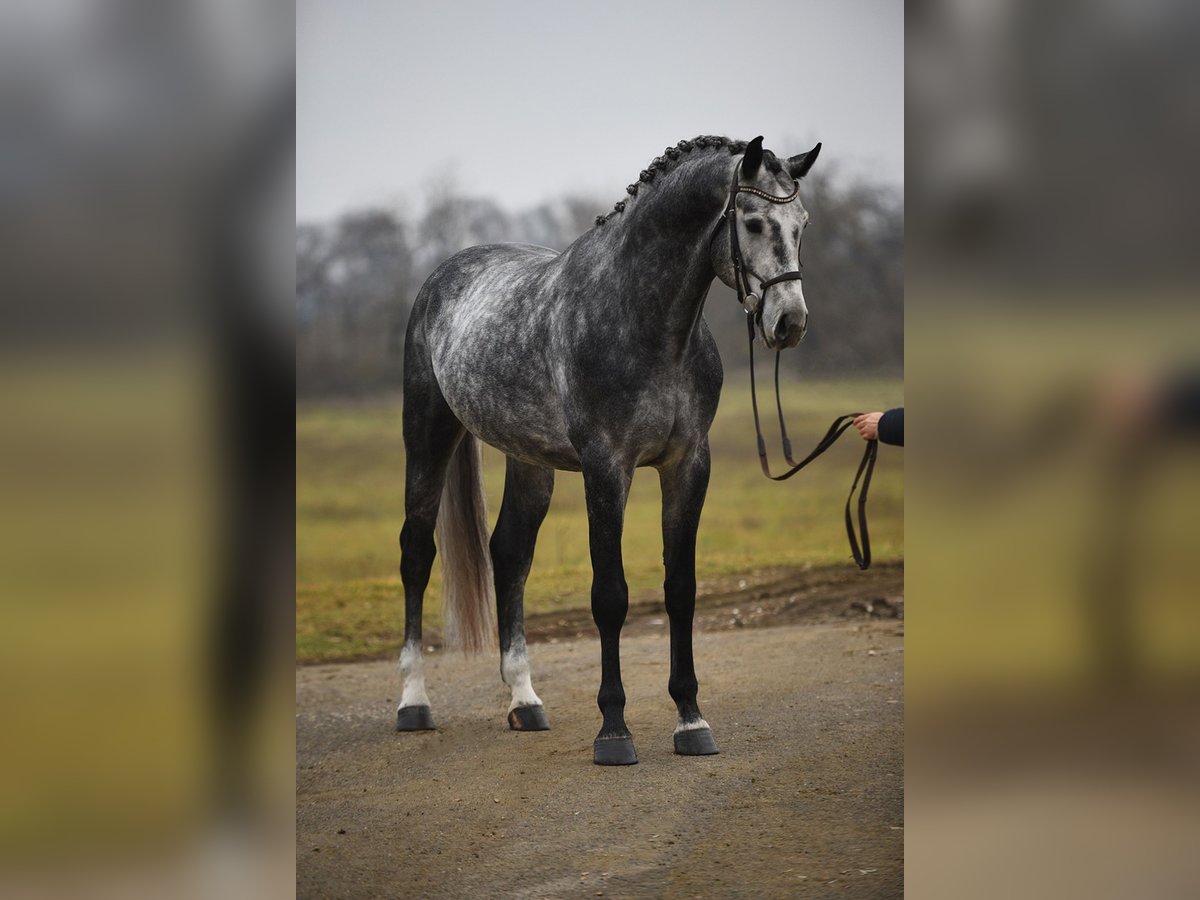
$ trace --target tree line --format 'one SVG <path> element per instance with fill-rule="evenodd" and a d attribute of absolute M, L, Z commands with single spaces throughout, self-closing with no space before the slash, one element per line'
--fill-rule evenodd
<path fill-rule="evenodd" d="M 300 395 L 362 394 L 399 388 L 402 382 L 403 344 L 410 310 L 420 286 L 437 265 L 456 251 L 477 244 L 519 240 L 562 250 L 593 225 L 595 217 L 612 206 L 594 197 L 571 196 L 513 213 L 489 199 L 470 196 L 450 186 L 433 188 L 420 210 L 380 207 L 350 212 L 329 223 L 299 223 L 296 236 L 296 320 L 297 388 Z M 804 374 L 898 374 L 903 360 L 903 202 L 897 190 L 860 182 L 845 185 L 816 172 L 805 179 L 802 199 L 812 218 L 801 252 L 811 325 L 803 346 L 784 355 L 788 365 Z M 745 367 L 745 319 L 733 293 L 717 280 L 710 292 L 705 314 L 728 371 Z"/>

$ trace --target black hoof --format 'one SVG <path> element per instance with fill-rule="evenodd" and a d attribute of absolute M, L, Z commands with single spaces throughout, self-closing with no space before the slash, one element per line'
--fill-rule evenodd
<path fill-rule="evenodd" d="M 614 737 L 610 738 L 597 738 L 594 742 L 594 764 L 599 765 L 614 766 L 638 764 L 638 760 L 633 741 L 631 737 Z"/>
<path fill-rule="evenodd" d="M 675 732 L 674 737 L 675 754 L 694 756 L 711 755 L 720 753 L 710 728 L 699 728 Z"/>
<path fill-rule="evenodd" d="M 545 731 L 550 729 L 543 705 L 535 706 L 518 706 L 508 712 L 508 723 L 511 730 L 518 731 Z"/>
<path fill-rule="evenodd" d="M 436 730 L 430 707 L 425 705 L 419 705 L 399 708 L 397 718 L 397 732 Z"/>

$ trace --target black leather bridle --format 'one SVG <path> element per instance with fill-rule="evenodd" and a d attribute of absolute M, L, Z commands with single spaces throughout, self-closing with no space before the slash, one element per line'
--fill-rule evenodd
<path fill-rule="evenodd" d="M 730 252 L 739 302 L 746 312 L 749 352 L 752 404 L 760 465 L 765 476 L 774 481 L 783 481 L 790 478 L 830 448 L 861 413 L 851 413 L 837 417 L 809 455 L 797 463 L 792 457 L 792 448 L 784 420 L 779 387 L 780 351 L 776 350 L 774 378 L 778 417 L 784 457 L 790 468 L 779 476 L 771 474 L 758 411 L 754 364 L 754 333 L 756 321 L 760 324 L 767 290 L 772 285 L 791 280 L 802 280 L 802 272 L 798 270 L 785 272 L 765 280 L 750 271 L 742 255 L 738 236 L 736 199 L 739 193 L 748 193 L 777 204 L 790 203 L 798 197 L 799 183 L 795 181 L 792 194 L 780 197 L 740 183 L 741 160 L 735 166 L 728 201 L 722 218 L 728 226 Z M 845 506 L 845 523 L 853 558 L 860 569 L 867 569 L 872 561 L 866 513 L 867 496 L 878 452 L 878 440 L 868 440 Z M 862 487 L 857 503 L 857 514 L 861 544 L 855 533 L 851 505 L 861 480 Z M 750 289 L 748 274 L 752 274 L 759 280 L 761 295 L 755 295 Z"/>
<path fill-rule="evenodd" d="M 737 213 L 736 200 L 739 193 L 747 193 L 777 204 L 791 203 L 799 196 L 799 182 L 795 181 L 792 193 L 783 197 L 770 194 L 757 188 L 739 183 L 739 175 L 741 167 L 740 161 L 734 168 L 733 180 L 723 218 L 728 225 L 731 258 L 735 273 L 735 282 L 739 303 L 747 309 L 748 315 L 756 318 L 760 323 L 767 290 L 771 286 L 785 281 L 802 280 L 802 272 L 798 270 L 785 272 L 768 279 L 763 279 L 749 269 L 741 252 L 737 228 Z M 755 295 L 750 289 L 748 274 L 754 274 L 760 283 L 761 295 Z M 754 302 L 747 306 L 752 297 Z"/>

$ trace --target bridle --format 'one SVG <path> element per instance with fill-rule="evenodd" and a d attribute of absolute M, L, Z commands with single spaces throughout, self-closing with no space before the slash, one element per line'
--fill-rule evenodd
<path fill-rule="evenodd" d="M 747 310 L 748 316 L 755 317 L 760 323 L 767 290 L 771 286 L 785 281 L 802 280 L 802 273 L 799 269 L 782 273 L 770 279 L 763 279 L 749 269 L 741 252 L 737 229 L 737 212 L 736 201 L 738 193 L 747 193 L 776 204 L 786 204 L 794 201 L 799 195 L 799 184 L 796 180 L 791 194 L 783 197 L 770 194 L 757 188 L 739 183 L 739 176 L 741 165 L 740 161 L 735 166 L 727 204 L 722 219 L 727 222 L 732 263 L 734 268 L 735 282 L 739 303 Z M 761 296 L 751 292 L 747 274 L 753 274 L 759 280 Z"/>
<path fill-rule="evenodd" d="M 787 281 L 802 280 L 802 273 L 799 269 L 785 272 L 765 280 L 749 270 L 741 251 L 738 237 L 736 200 L 739 193 L 748 193 L 777 204 L 790 203 L 797 198 L 800 184 L 796 180 L 790 196 L 776 196 L 754 187 L 739 183 L 741 160 L 735 166 L 727 204 L 721 220 L 727 223 L 730 251 L 738 300 L 746 313 L 748 337 L 752 404 L 760 464 L 764 475 L 775 482 L 787 480 L 809 464 L 831 447 L 861 413 L 852 413 L 837 417 L 811 453 L 798 463 L 792 457 L 792 448 L 784 420 L 779 387 L 780 351 L 776 350 L 774 373 L 775 390 L 783 453 L 789 469 L 780 475 L 771 474 L 758 411 L 754 364 L 754 333 L 756 320 L 760 325 L 767 290 L 770 286 Z M 868 440 L 845 506 L 845 523 L 853 558 L 860 569 L 867 569 L 872 562 L 866 514 L 867 496 L 878 452 L 878 440 Z M 857 514 L 861 544 L 856 536 L 850 507 L 861 480 L 862 487 L 857 503 Z M 761 295 L 755 295 L 750 289 L 748 273 L 759 279 Z"/>

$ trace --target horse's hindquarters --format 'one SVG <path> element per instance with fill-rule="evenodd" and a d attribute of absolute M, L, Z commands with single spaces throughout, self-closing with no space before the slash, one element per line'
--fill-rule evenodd
<path fill-rule="evenodd" d="M 552 343 L 553 299 L 546 291 L 541 277 L 549 250 L 499 244 L 465 251 L 453 258 L 429 280 L 429 320 L 425 326 L 434 374 L 445 400 L 464 426 L 480 439 L 516 459 L 536 465 L 562 469 L 579 469 L 579 458 L 569 438 L 564 411 L 552 369 L 546 357 Z"/>

